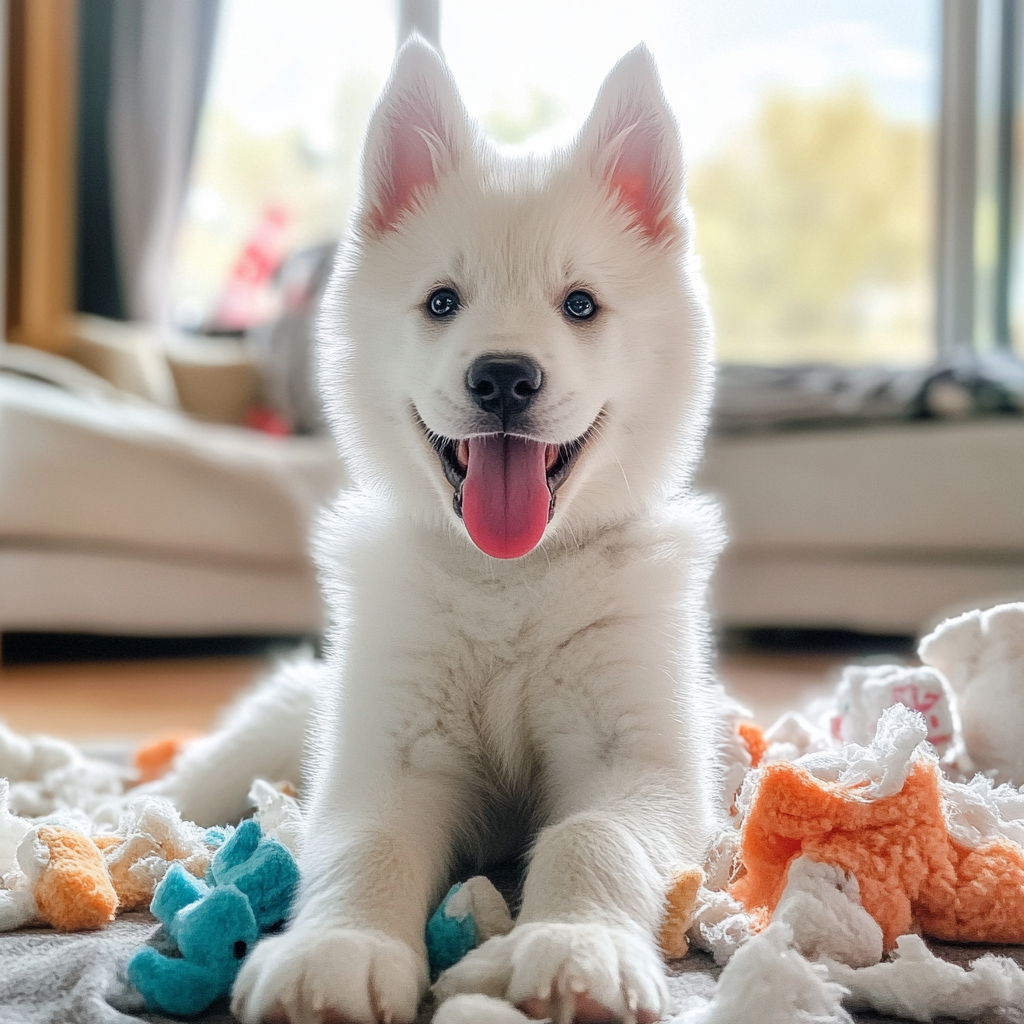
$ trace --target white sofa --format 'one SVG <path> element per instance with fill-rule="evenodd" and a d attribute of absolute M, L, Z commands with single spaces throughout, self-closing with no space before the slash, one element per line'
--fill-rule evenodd
<path fill-rule="evenodd" d="M 712 600 L 720 621 L 730 626 L 842 628 L 870 633 L 911 634 L 926 632 L 945 615 L 1024 596 L 1024 418 L 1009 416 L 949 421 L 927 421 L 713 436 L 699 476 L 699 486 L 721 498 L 731 538 L 715 577 Z"/>
<path fill-rule="evenodd" d="M 345 476 L 329 441 L 315 438 L 276 438 L 237 428 L 203 424 L 120 391 L 71 361 L 0 344 L 0 631 L 35 630 L 147 635 L 286 635 L 319 632 L 324 614 L 306 543 L 316 511 L 345 483 Z M 930 422 L 717 436 L 711 439 L 698 484 L 721 498 L 732 538 L 715 578 L 712 601 L 722 626 L 827 627 L 886 633 L 917 633 L 944 613 L 1024 595 L 1024 420 L 1010 417 L 959 422 Z"/>
<path fill-rule="evenodd" d="M 9 345 L 0 345 L 0 631 L 36 630 L 141 635 L 281 635 L 319 632 L 324 612 L 307 549 L 308 530 L 319 509 L 346 481 L 329 439 L 278 438 L 235 427 L 204 424 L 126 394 L 70 361 Z"/>

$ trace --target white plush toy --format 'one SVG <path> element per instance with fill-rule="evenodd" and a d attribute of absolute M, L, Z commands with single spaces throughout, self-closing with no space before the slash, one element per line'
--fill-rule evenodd
<path fill-rule="evenodd" d="M 919 654 L 922 661 L 942 673 L 949 682 L 956 697 L 966 748 L 977 769 L 986 773 L 994 772 L 996 781 L 1024 785 L 1024 602 L 995 606 L 987 611 L 976 610 L 945 621 L 920 642 Z"/>
<path fill-rule="evenodd" d="M 830 722 L 832 736 L 843 743 L 870 744 L 884 709 L 899 703 L 923 714 L 928 730 L 927 739 L 935 748 L 940 758 L 944 758 L 959 746 L 960 732 L 955 700 L 946 681 L 938 671 L 929 667 L 909 667 L 888 664 L 873 666 L 849 666 L 845 668 L 837 688 L 837 709 Z"/>

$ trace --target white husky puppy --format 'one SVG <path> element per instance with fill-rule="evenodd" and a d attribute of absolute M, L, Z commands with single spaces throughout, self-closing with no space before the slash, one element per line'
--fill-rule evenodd
<path fill-rule="evenodd" d="M 651 1021 L 665 1013 L 667 992 L 656 940 L 668 880 L 680 865 L 702 863 L 717 820 L 715 695 L 710 680 L 705 588 L 721 540 L 716 512 L 688 489 L 701 450 L 711 389 L 711 331 L 694 257 L 677 132 L 647 49 L 632 50 L 611 72 L 576 143 L 548 159 L 501 156 L 469 122 L 447 68 L 433 50 L 416 40 L 402 49 L 367 133 L 361 201 L 322 316 L 320 381 L 336 439 L 356 483 L 324 521 L 319 540 L 321 574 L 335 623 L 323 664 L 287 667 L 238 709 L 221 732 L 191 748 L 165 786 L 187 814 L 209 821 L 241 814 L 252 775 L 295 776 L 310 707 L 317 704 L 306 772 L 309 831 L 301 856 L 303 886 L 289 928 L 257 946 L 235 984 L 233 1009 L 244 1020 L 412 1021 L 428 983 L 424 923 L 454 875 L 528 851 L 522 906 L 513 932 L 487 942 L 440 979 L 441 997 L 473 991 L 504 999 L 536 1018 Z"/>

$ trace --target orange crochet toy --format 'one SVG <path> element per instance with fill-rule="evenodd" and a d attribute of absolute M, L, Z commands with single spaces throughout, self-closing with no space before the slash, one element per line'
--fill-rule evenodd
<path fill-rule="evenodd" d="M 46 849 L 38 866 L 33 888 L 39 918 L 61 932 L 100 928 L 114 919 L 118 904 L 118 899 L 99 848 L 92 840 L 70 829 L 49 825 L 38 828 L 36 840 L 41 852 Z"/>
<path fill-rule="evenodd" d="M 666 959 L 677 959 L 685 957 L 689 948 L 689 942 L 686 933 L 691 924 L 697 900 L 698 891 L 704 880 L 704 873 L 699 867 L 685 867 L 675 873 L 666 896 L 665 913 L 659 933 L 659 946 Z"/>
<path fill-rule="evenodd" d="M 732 885 L 731 892 L 757 920 L 766 920 L 777 904 L 786 884 L 789 864 L 800 855 L 841 868 L 858 879 L 862 904 L 882 929 L 885 948 L 891 951 L 899 935 L 916 930 L 930 937 L 943 940 L 1024 943 L 1024 849 L 1002 836 L 973 849 L 951 838 L 943 813 L 939 766 L 932 760 L 917 760 L 898 794 L 869 801 L 858 796 L 857 789 L 819 780 L 802 767 L 789 763 L 773 763 L 764 768 L 742 827 L 739 859 L 745 871 Z"/>

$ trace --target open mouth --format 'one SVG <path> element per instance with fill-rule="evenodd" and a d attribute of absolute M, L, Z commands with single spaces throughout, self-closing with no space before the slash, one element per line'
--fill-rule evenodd
<path fill-rule="evenodd" d="M 512 434 L 495 433 L 460 439 L 450 439 L 432 433 L 419 421 L 439 459 L 446 478 L 453 488 L 453 508 L 465 524 L 472 540 L 485 553 L 498 558 L 516 558 L 526 554 L 538 544 L 554 512 L 556 492 L 567 478 L 596 428 L 596 422 L 581 436 L 565 444 L 553 444 Z"/>

